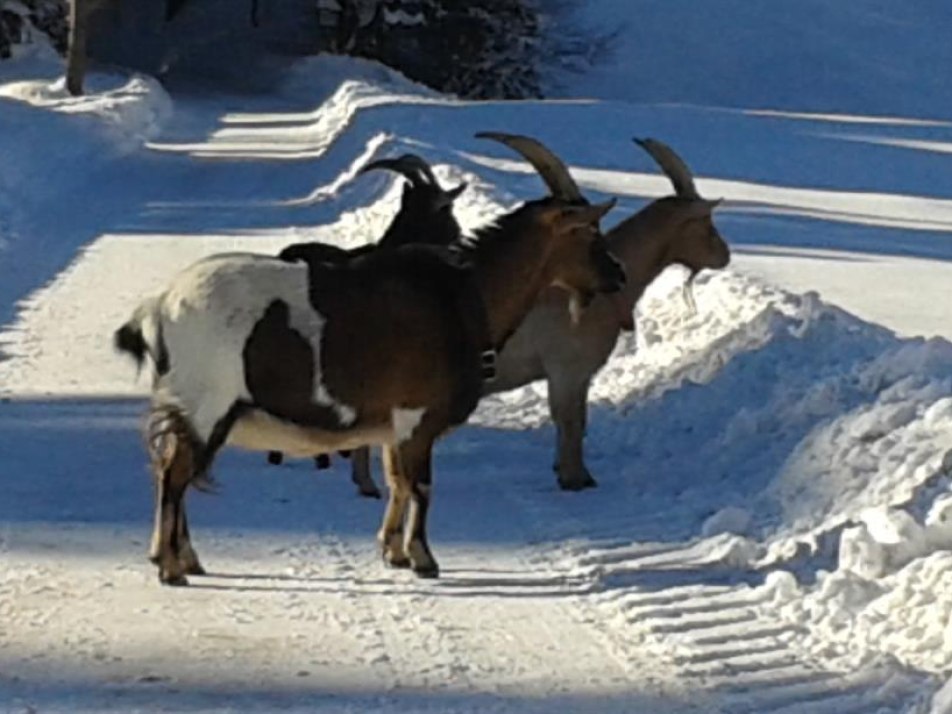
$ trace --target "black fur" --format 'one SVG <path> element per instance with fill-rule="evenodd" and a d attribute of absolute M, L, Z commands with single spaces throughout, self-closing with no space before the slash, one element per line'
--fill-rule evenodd
<path fill-rule="evenodd" d="M 117 350 L 131 355 L 135 360 L 140 369 L 148 351 L 148 347 L 145 341 L 139 326 L 130 322 L 125 324 L 116 331 L 113 336 L 114 346 Z"/>
<path fill-rule="evenodd" d="M 154 347 L 155 353 L 151 352 L 142 332 L 141 318 L 138 314 L 114 333 L 113 342 L 116 350 L 131 355 L 135 360 L 140 370 L 147 354 L 151 356 L 155 363 L 157 376 L 161 376 L 169 372 L 170 366 L 168 351 L 165 343 L 161 325 L 158 326 L 157 343 Z"/>

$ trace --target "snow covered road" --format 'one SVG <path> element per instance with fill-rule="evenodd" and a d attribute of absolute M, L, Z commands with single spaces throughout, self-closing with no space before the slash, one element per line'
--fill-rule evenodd
<path fill-rule="evenodd" d="M 36 113 L 56 133 L 72 126 L 77 177 L 49 181 L 46 197 L 65 212 L 16 201 L 0 273 L 0 309 L 15 315 L 0 333 L 0 712 L 173 711 L 692 712 L 822 714 L 923 714 L 952 663 L 952 581 L 948 550 L 952 544 L 952 345 L 942 339 L 907 340 L 820 300 L 805 281 L 789 293 L 737 267 L 805 280 L 796 260 L 829 258 L 806 254 L 817 226 L 854 244 L 881 247 L 884 225 L 926 210 L 935 227 L 893 234 L 921 264 L 904 276 L 924 289 L 915 298 L 934 305 L 922 274 L 942 282 L 948 262 L 923 258 L 930 249 L 945 256 L 948 198 L 883 201 L 881 193 L 843 198 L 873 225 L 807 215 L 850 184 L 832 171 L 833 188 L 804 196 L 801 175 L 780 168 L 699 181 L 701 190 L 735 201 L 717 222 L 739 255 L 734 269 L 698 280 L 696 315 L 682 303 L 679 272 L 664 274 L 639 306 L 638 336 L 623 341 L 595 385 L 588 448 L 600 489 L 570 496 L 555 489 L 544 389 L 534 386 L 486 400 L 470 425 L 439 445 L 431 539 L 444 567 L 440 581 L 424 582 L 381 565 L 373 541 L 382 506 L 356 497 L 340 463 L 327 473 L 300 462 L 273 469 L 258 455 L 226 453 L 216 467 L 222 493 L 190 497 L 195 544 L 211 574 L 187 589 L 160 588 L 144 556 L 151 518 L 151 494 L 138 432 L 145 381 L 110 349 L 110 335 L 137 300 L 201 254 L 237 249 L 269 252 L 304 237 L 354 245 L 378 237 L 399 196 L 396 181 L 353 173 L 368 157 L 416 150 L 434 161 L 442 178 L 470 181 L 459 214 L 470 227 L 540 190 L 537 179 L 471 138 L 489 125 L 534 132 L 568 156 L 585 188 L 622 196 L 621 214 L 668 190 L 626 142 L 632 130 L 670 139 L 693 164 L 727 166 L 732 152 L 706 153 L 712 130 L 736 137 L 757 126 L 766 145 L 783 141 L 808 154 L 816 147 L 784 123 L 686 109 L 569 103 L 468 104 L 437 97 L 373 66 L 327 59 L 301 65 L 281 94 L 253 97 L 177 96 L 174 117 L 161 127 L 136 123 L 148 145 L 111 153 L 114 134 L 100 132 L 103 118 Z M 875 317 L 884 309 L 854 270 L 848 291 Z M 908 335 L 948 321 L 948 311 L 911 326 L 908 309 L 894 316 Z M 900 193 L 909 177 L 870 177 L 867 192 Z M 35 167 L 8 195 L 36 194 L 45 174 Z M 576 140 L 593 116 L 613 138 Z M 840 157 L 854 161 L 874 149 L 837 143 Z M 27 146 L 9 144 L 3 150 L 24 163 L 38 157 Z M 149 111 L 118 119 L 126 129 Z M 772 207 L 762 222 L 750 204 Z"/>
<path fill-rule="evenodd" d="M 87 475 L 66 510 L 50 506 L 43 476 L 15 494 L 17 503 L 37 518 L 3 528 L 6 571 L 0 602 L 22 604 L 7 615 L 2 650 L 4 692 L 44 711 L 109 708 L 126 711 L 135 706 L 221 709 L 295 707 L 310 711 L 396 710 L 537 711 L 561 704 L 623 712 L 637 699 L 654 700 L 665 682 L 614 658 L 585 619 L 586 580 L 538 563 L 540 549 L 529 544 L 534 520 L 519 516 L 507 497 L 494 518 L 492 501 L 473 492 L 486 487 L 477 480 L 447 486 L 442 498 L 482 504 L 480 508 L 440 520 L 446 575 L 437 583 L 420 582 L 407 574 L 384 570 L 371 537 L 381 510 L 376 502 L 356 500 L 342 475 L 317 473 L 303 466 L 266 471 L 257 457 L 228 457 L 225 496 L 194 499 L 202 552 L 213 574 L 181 594 L 158 587 L 143 559 L 143 534 L 138 522 L 149 509 L 136 468 L 117 484 L 115 460 L 134 465 L 138 458 L 133 411 L 141 405 L 105 404 L 17 405 L 17 421 L 60 438 L 80 418 L 88 448 L 72 467 Z M 46 478 L 58 481 L 66 464 L 59 464 Z M 450 450 L 443 461 L 467 460 Z"/>
<path fill-rule="evenodd" d="M 677 503 L 667 516 L 636 508 L 613 474 L 605 473 L 602 492 L 568 499 L 538 472 L 548 456 L 548 432 L 521 434 L 471 429 L 445 442 L 437 462 L 439 497 L 432 536 L 444 562 L 444 576 L 432 583 L 384 569 L 372 539 L 381 508 L 377 502 L 356 499 L 343 472 L 315 472 L 306 463 L 272 470 L 258 456 L 229 454 L 218 466 L 224 482 L 220 496 L 192 496 L 196 543 L 211 573 L 186 590 L 161 589 L 144 557 L 150 503 L 135 432 L 141 405 L 134 402 L 15 403 L 3 411 L 0 429 L 5 445 L 19 444 L 10 467 L 31 477 L 10 485 L 0 512 L 4 577 L 0 583 L 0 693 L 11 711 L 75 712 L 82 711 L 341 711 L 656 712 L 866 711 L 912 701 L 922 681 L 868 666 L 847 674 L 799 656 L 791 641 L 798 629 L 757 611 L 771 591 L 755 590 L 763 575 L 705 559 L 712 550 L 674 542 L 629 545 L 697 504 Z M 564 537 L 585 533 L 584 544 Z"/>

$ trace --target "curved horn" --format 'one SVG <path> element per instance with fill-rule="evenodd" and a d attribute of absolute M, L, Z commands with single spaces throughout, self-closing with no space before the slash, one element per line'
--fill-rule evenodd
<path fill-rule="evenodd" d="M 441 188 L 430 165 L 423 159 L 419 156 L 414 154 L 405 154 L 399 159 L 414 167 L 428 180 L 428 182 L 438 188 Z"/>
<path fill-rule="evenodd" d="M 411 154 L 406 154 L 400 157 L 380 159 L 369 163 L 362 167 L 357 173 L 360 174 L 379 169 L 391 170 L 402 175 L 415 186 L 432 182 L 436 183 L 429 165 L 419 157 Z"/>
<path fill-rule="evenodd" d="M 685 163 L 670 146 L 660 141 L 651 138 L 641 139 L 635 138 L 634 141 L 646 151 L 655 161 L 671 181 L 678 197 L 698 199 L 700 196 L 696 189 L 691 171 Z"/>
<path fill-rule="evenodd" d="M 554 197 L 571 202 L 587 202 L 565 165 L 553 152 L 536 140 L 529 137 L 499 132 L 481 132 L 474 135 L 478 138 L 485 138 L 500 142 L 522 155 L 537 171 Z"/>

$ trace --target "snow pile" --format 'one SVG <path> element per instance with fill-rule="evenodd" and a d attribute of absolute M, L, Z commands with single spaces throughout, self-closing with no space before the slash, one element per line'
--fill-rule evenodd
<path fill-rule="evenodd" d="M 64 77 L 51 81 L 21 81 L 0 85 L 0 97 L 21 102 L 41 110 L 89 116 L 110 133 L 113 145 L 120 153 L 132 150 L 157 134 L 171 115 L 172 105 L 170 97 L 155 79 L 142 75 L 129 75 L 118 73 L 90 73 L 85 83 L 86 94 L 74 98 L 66 90 Z"/>
<path fill-rule="evenodd" d="M 39 243 L 36 231 L 44 220 L 53 220 L 57 213 L 70 213 L 68 206 L 75 205 L 69 195 L 76 187 L 90 184 L 99 169 L 121 155 L 134 151 L 159 132 L 172 115 L 172 100 L 158 82 L 150 77 L 112 72 L 90 72 L 87 78 L 85 96 L 73 97 L 66 92 L 62 76 L 62 60 L 46 45 L 32 45 L 15 60 L 0 64 L 0 112 L 4 118 L 0 151 L 0 251 L 26 236 Z M 0 300 L 0 313 L 8 307 Z M 58 210 L 51 213 L 50 206 L 57 206 Z"/>
<path fill-rule="evenodd" d="M 772 603 L 776 612 L 789 621 L 806 623 L 809 634 L 802 646 L 817 653 L 841 655 L 851 667 L 885 654 L 924 671 L 940 673 L 952 669 L 952 538 L 952 395 L 952 349 L 948 344 L 905 345 L 882 358 L 859 378 L 887 379 L 885 372 L 915 363 L 919 369 L 882 386 L 874 403 L 844 416 L 817 430 L 802 444 L 778 478 L 775 490 L 784 506 L 785 521 L 764 562 L 805 559 L 816 572 L 816 584 L 789 589 Z M 805 564 L 794 562 L 794 572 L 802 571 Z"/>
<path fill-rule="evenodd" d="M 587 450 L 604 482 L 624 478 L 632 493 L 612 491 L 615 502 L 590 516 L 615 535 L 651 513 L 672 514 L 652 524 L 666 540 L 676 530 L 695 545 L 681 551 L 676 566 L 761 573 L 768 581 L 754 592 L 766 602 L 760 616 L 779 619 L 791 628 L 789 639 L 804 656 L 849 670 L 895 662 L 918 671 L 938 674 L 952 670 L 952 417 L 952 345 L 942 339 L 903 339 L 810 296 L 792 295 L 730 270 L 702 277 L 698 286 L 698 313 L 692 313 L 681 298 L 681 272 L 672 270 L 657 281 L 638 308 L 638 336 L 622 342 L 594 384 Z M 485 401 L 479 414 L 483 424 L 546 423 L 545 389 L 536 385 Z M 583 539 L 568 562 L 592 564 L 614 597 L 629 589 L 624 573 L 675 563 L 669 555 L 658 559 L 593 556 Z M 582 536 L 591 524 L 584 521 L 572 535 Z"/>
<path fill-rule="evenodd" d="M 709 410 L 719 433 L 693 432 L 697 457 L 715 474 L 724 469 L 732 482 L 752 472 L 751 462 L 767 469 L 767 488 L 732 505 L 741 512 L 727 512 L 705 523 L 701 535 L 722 531 L 759 533 L 759 545 L 748 565 L 767 571 L 790 568 L 802 584 L 776 588 L 768 612 L 808 631 L 800 646 L 816 657 L 842 657 L 841 666 L 854 668 L 886 656 L 923 671 L 941 673 L 952 667 L 952 492 L 952 345 L 941 339 L 898 341 L 831 308 L 816 304 L 793 318 L 773 316 L 768 351 L 778 356 L 777 342 L 794 348 L 793 340 L 815 345 L 817 350 L 790 349 L 807 362 L 799 367 L 784 361 L 768 367 L 753 354 L 728 364 L 712 385 L 726 380 L 731 386 L 715 395 L 693 391 L 697 410 Z M 645 435 L 641 429 L 633 438 L 644 445 Z M 824 367 L 821 349 L 831 349 Z M 732 379 L 740 368 L 744 379 Z M 754 527 L 742 518 L 746 511 Z M 781 465 L 776 458 L 788 453 Z"/>
<path fill-rule="evenodd" d="M 320 54 L 296 60 L 283 76 L 278 89 L 283 94 L 292 98 L 312 100 L 329 96 L 345 87 L 363 85 L 373 92 L 399 96 L 412 95 L 419 97 L 446 98 L 422 84 L 413 81 L 396 70 L 376 62 L 362 58 L 328 54 Z"/>

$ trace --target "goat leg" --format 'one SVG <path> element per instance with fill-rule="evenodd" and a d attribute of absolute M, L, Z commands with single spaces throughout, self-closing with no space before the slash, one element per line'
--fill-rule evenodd
<path fill-rule="evenodd" d="M 185 493 L 183 494 L 179 516 L 178 529 L 179 527 L 179 559 L 184 573 L 191 575 L 205 575 L 206 571 L 199 561 L 198 556 L 191 543 L 186 511 Z"/>
<path fill-rule="evenodd" d="M 564 490 L 576 491 L 598 486 L 585 465 L 583 443 L 586 426 L 587 410 L 586 404 L 589 382 L 550 376 L 548 384 L 550 413 L 557 430 L 557 456 L 555 465 L 559 486 Z"/>
<path fill-rule="evenodd" d="M 411 564 L 403 546 L 403 528 L 406 506 L 409 495 L 409 485 L 403 474 L 399 457 L 394 446 L 385 446 L 383 450 L 383 459 L 384 471 L 389 491 L 388 501 L 378 538 L 385 563 L 394 568 L 409 568 Z"/>
<path fill-rule="evenodd" d="M 422 436 L 414 438 L 400 446 L 401 465 L 410 483 L 410 495 L 409 510 L 406 528 L 406 549 L 415 574 L 427 578 L 437 578 L 439 574 L 439 567 L 429 547 L 426 534 L 426 524 L 430 501 L 432 482 L 432 440 Z"/>
<path fill-rule="evenodd" d="M 361 496 L 379 499 L 381 498 L 381 492 L 373 480 L 371 470 L 371 456 L 370 447 L 361 447 L 353 452 L 351 456 L 351 480 L 358 487 L 358 492 Z"/>
<path fill-rule="evenodd" d="M 161 552 L 162 504 L 162 482 L 161 478 L 160 465 L 153 463 L 154 500 L 155 502 L 153 531 L 151 536 L 148 556 L 148 560 L 155 565 L 159 565 Z"/>
<path fill-rule="evenodd" d="M 150 414 L 148 422 L 147 445 L 155 483 L 156 511 L 156 521 L 150 548 L 150 558 L 158 565 L 160 582 L 171 585 L 187 585 L 186 566 L 200 566 L 190 543 L 184 508 L 184 496 L 189 484 L 195 476 L 198 447 L 183 416 L 173 409 L 157 408 Z"/>
<path fill-rule="evenodd" d="M 180 477 L 179 468 L 182 458 L 178 456 L 181 450 L 178 444 L 178 440 L 174 435 L 170 435 L 169 440 L 177 443 L 172 448 L 171 457 L 163 465 L 158 476 L 159 542 L 158 553 L 159 579 L 161 583 L 174 586 L 187 585 L 185 573 L 180 557 L 181 544 L 179 522 L 181 515 L 182 501 L 188 480 Z"/>

